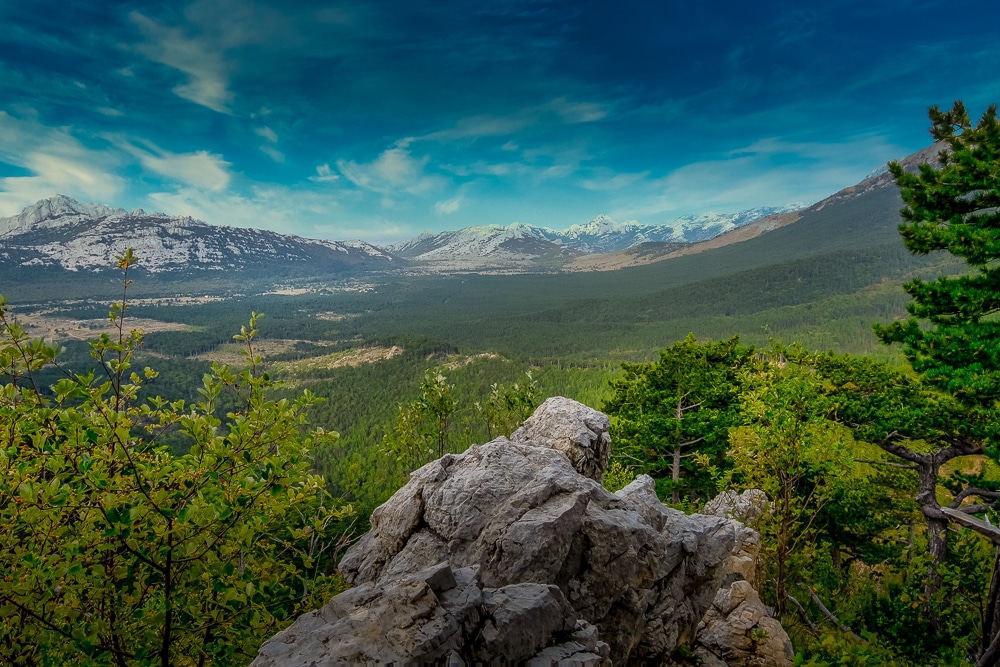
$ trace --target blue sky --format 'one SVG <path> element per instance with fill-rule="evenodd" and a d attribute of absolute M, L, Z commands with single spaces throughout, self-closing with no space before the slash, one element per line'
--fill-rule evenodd
<path fill-rule="evenodd" d="M 561 228 L 605 214 L 652 225 L 687 214 L 814 201 L 857 181 L 876 166 L 928 145 L 926 107 L 963 98 L 974 117 L 1000 98 L 1000 4 L 978 0 L 826 0 L 821 3 L 544 0 L 419 0 L 120 2 L 112 0 L 0 0 L 0 215 L 12 215 L 28 204 L 57 192 L 88 201 L 192 215 L 208 222 L 265 228 L 312 237 L 390 242 L 426 231 L 514 221 Z"/>

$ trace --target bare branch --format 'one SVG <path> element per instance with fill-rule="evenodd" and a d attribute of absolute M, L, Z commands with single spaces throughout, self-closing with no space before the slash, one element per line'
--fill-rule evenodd
<path fill-rule="evenodd" d="M 820 630 L 818 626 L 809 618 L 805 609 L 798 600 L 786 592 L 785 596 L 796 608 L 801 619 L 814 634 L 819 634 Z"/>
<path fill-rule="evenodd" d="M 940 510 L 947 518 L 959 524 L 974 530 L 988 538 L 996 544 L 1000 546 L 1000 529 L 986 522 L 959 510 L 948 507 Z"/>
<path fill-rule="evenodd" d="M 837 617 L 827 608 L 812 588 L 807 586 L 812 600 L 826 617 L 836 626 L 842 631 L 848 633 L 858 640 L 867 643 L 864 639 L 859 636 L 847 626 L 841 623 Z"/>
<path fill-rule="evenodd" d="M 975 487 L 968 487 L 959 492 L 949 506 L 952 508 L 959 508 L 964 499 L 972 495 L 978 496 L 982 498 L 987 498 L 995 500 L 1000 499 L 1000 492 L 986 490 Z"/>

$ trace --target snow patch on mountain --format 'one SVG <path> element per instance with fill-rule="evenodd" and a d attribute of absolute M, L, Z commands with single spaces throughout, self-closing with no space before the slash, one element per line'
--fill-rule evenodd
<path fill-rule="evenodd" d="M 408 241 L 388 246 L 390 252 L 426 265 L 436 265 L 445 270 L 474 270 L 475 266 L 485 267 L 510 262 L 522 265 L 530 263 L 532 256 L 551 260 L 558 256 L 568 258 L 575 255 L 617 252 L 647 242 L 696 242 L 706 240 L 770 215 L 800 210 L 805 205 L 792 204 L 781 207 L 760 207 L 732 214 L 706 213 L 701 215 L 681 217 L 659 225 L 643 225 L 633 220 L 620 223 L 603 214 L 584 224 L 573 225 L 561 231 L 521 223 L 475 226 L 433 234 L 426 232 Z"/>
<path fill-rule="evenodd" d="M 128 211 L 99 204 L 83 204 L 62 194 L 26 207 L 19 215 L 0 219 L 0 241 L 6 261 L 14 261 L 21 266 L 57 266 L 70 271 L 95 271 L 115 267 L 114 257 L 131 247 L 140 261 L 138 266 L 152 273 L 173 272 L 193 269 L 214 271 L 241 270 L 253 265 L 260 267 L 311 263 L 311 269 L 334 272 L 364 264 L 384 264 L 394 259 L 388 253 L 362 241 L 340 242 L 308 239 L 262 230 L 210 225 L 189 216 L 173 216 L 139 209 Z"/>

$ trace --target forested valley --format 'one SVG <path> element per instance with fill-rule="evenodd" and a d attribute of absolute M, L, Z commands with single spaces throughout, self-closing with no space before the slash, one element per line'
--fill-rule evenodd
<path fill-rule="evenodd" d="M 960 103 L 948 111 L 931 110 L 935 139 L 950 143 L 941 168 L 891 169 L 901 189 L 879 190 L 758 238 L 706 253 L 608 273 L 393 278 L 309 289 L 298 295 L 247 294 L 193 303 L 171 298 L 161 283 L 143 286 L 142 259 L 127 251 L 118 260 L 125 279 L 98 301 L 39 282 L 2 302 L 0 408 L 0 632 L 13 640 L 0 648 L 0 663 L 18 665 L 241 665 L 249 662 L 264 639 L 347 586 L 335 571 L 338 556 L 410 472 L 438 456 L 511 433 L 546 396 L 563 395 L 603 410 L 612 418 L 612 462 L 604 484 L 615 491 L 640 473 L 652 475 L 662 501 L 692 512 L 722 490 L 762 489 L 773 503 L 753 527 L 761 533 L 760 592 L 793 639 L 796 665 L 1000 665 L 998 401 L 1000 397 L 999 126 L 994 107 L 974 126 Z M 95 341 L 45 341 L 30 335 L 18 319 L 19 309 L 45 309 L 68 321 L 109 321 Z M 177 326 L 142 334 L 130 322 L 141 317 Z"/>

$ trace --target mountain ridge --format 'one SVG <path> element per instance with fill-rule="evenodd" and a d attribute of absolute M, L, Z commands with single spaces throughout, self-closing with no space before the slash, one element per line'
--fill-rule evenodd
<path fill-rule="evenodd" d="M 359 240 L 341 242 L 311 239 L 264 230 L 213 225 L 188 216 L 170 216 L 161 212 L 147 212 L 142 209 L 128 210 L 92 203 L 82 203 L 62 194 L 36 202 L 18 215 L 0 219 L 0 263 L 21 267 L 58 267 L 71 272 L 98 272 L 114 267 L 114 257 L 130 246 L 140 259 L 139 267 L 150 273 L 180 273 L 194 270 L 219 271 L 239 271 L 270 264 L 276 267 L 312 264 L 315 268 L 334 273 L 361 268 L 383 268 L 395 262 L 395 258 L 378 247 Z"/>
<path fill-rule="evenodd" d="M 805 208 L 800 203 L 777 207 L 759 207 L 730 214 L 708 213 L 681 217 L 659 225 L 644 225 L 632 220 L 619 223 L 606 215 L 600 215 L 585 224 L 577 224 L 560 231 L 519 222 L 508 225 L 476 225 L 434 234 L 426 232 L 410 240 L 387 246 L 387 250 L 409 260 L 419 267 L 441 271 L 483 270 L 529 266 L 535 262 L 541 268 L 579 257 L 618 252 L 643 244 L 654 243 L 687 244 L 698 243 L 769 216 L 793 212 Z"/>
<path fill-rule="evenodd" d="M 115 256 L 131 246 L 141 260 L 140 268 L 152 274 L 221 276 L 231 272 L 266 281 L 308 276 L 342 278 L 375 271 L 414 274 L 479 273 L 498 274 L 605 271 L 644 265 L 739 243 L 811 217 L 829 206 L 844 204 L 870 193 L 896 187 L 892 175 L 877 168 L 859 183 L 849 186 L 810 206 L 759 207 L 731 214 L 708 213 L 683 217 L 658 225 L 643 225 L 633 220 L 618 222 L 605 214 L 559 231 L 524 223 L 472 226 L 436 234 L 428 233 L 382 248 L 365 242 L 316 240 L 264 230 L 214 225 L 189 217 L 135 209 L 131 211 L 102 204 L 79 202 L 62 194 L 38 201 L 14 216 L 0 219 L 0 264 L 12 281 L 18 269 L 49 269 L 57 267 L 76 274 L 113 270 Z M 921 163 L 935 163 L 943 147 L 936 143 L 900 160 L 904 167 L 913 171 Z"/>

